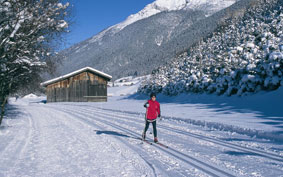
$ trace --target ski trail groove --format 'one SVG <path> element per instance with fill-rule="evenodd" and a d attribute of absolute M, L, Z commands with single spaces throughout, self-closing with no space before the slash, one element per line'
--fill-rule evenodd
<path fill-rule="evenodd" d="M 163 125 L 159 125 L 159 128 L 166 129 L 164 130 L 172 131 L 179 134 L 185 135 L 206 141 L 210 142 L 226 147 L 239 150 L 245 152 L 251 153 L 269 159 L 280 162 L 283 162 L 283 157 L 277 154 L 274 154 L 251 148 L 233 144 L 234 143 L 225 142 L 218 139 L 215 139 L 193 133 L 187 132 L 182 131 L 171 127 L 167 127 Z M 121 115 L 117 115 L 115 116 L 120 116 L 120 118 L 125 119 L 125 116 Z M 129 119 L 126 120 L 129 121 Z M 130 121 L 132 121 L 131 119 Z"/>
<path fill-rule="evenodd" d="M 105 120 L 102 120 L 96 117 L 95 117 L 92 116 L 94 115 L 90 115 L 81 111 L 76 110 L 76 111 L 73 109 L 71 109 L 73 114 L 74 114 L 78 115 L 76 116 L 81 118 L 78 119 L 80 119 L 88 124 L 93 124 L 93 121 L 98 122 L 104 124 L 113 128 L 113 127 L 123 132 L 126 132 L 121 126 L 117 127 L 116 125 L 112 124 L 111 123 L 107 121 L 107 123 L 106 124 Z M 132 138 L 139 140 L 139 138 L 138 134 L 132 134 L 132 133 L 136 133 L 132 131 L 133 132 L 128 134 L 130 134 L 134 136 Z M 82 114 L 89 115 L 86 117 L 93 117 L 93 119 L 83 117 L 81 116 Z M 69 113 L 70 111 L 70 110 L 65 108 L 65 111 L 63 112 Z M 130 145 L 126 143 L 123 143 L 130 147 L 136 147 L 134 146 Z M 122 142 L 128 142 L 126 141 L 122 140 L 124 141 Z M 158 147 L 159 145 L 156 147 L 159 148 L 161 147 Z M 104 118 L 108 118 L 110 117 L 106 117 Z M 137 148 L 133 148 L 131 149 L 135 149 Z M 62 109 L 59 110 L 63 111 Z M 121 138 L 118 139 L 121 140 Z M 97 125 L 96 123 L 95 126 Z M 179 173 L 181 172 L 176 172 Z M 168 175 L 171 176 L 173 175 Z M 216 176 L 218 175 L 213 175 Z M 101 117 L 103 117 L 102 115 Z M 200 169 L 199 167 L 198 169 Z M 174 174 L 173 176 L 175 176 Z M 98 119 L 100 120 L 97 120 Z M 158 164 L 158 161 L 157 162 Z M 186 177 L 186 174 L 185 175 Z"/>
<path fill-rule="evenodd" d="M 239 150 L 245 152 L 251 153 L 269 159 L 280 162 L 283 162 L 283 157 L 278 154 L 274 154 L 272 153 L 266 152 L 256 149 L 248 147 L 244 147 L 239 145 L 236 145 L 232 143 L 222 141 L 218 139 L 215 139 L 211 138 L 201 135 L 195 133 L 185 132 L 174 128 L 168 127 L 163 126 L 165 125 L 159 125 L 159 128 L 166 129 L 164 130 L 172 131 L 179 134 L 185 135 L 199 139 L 210 142 L 226 147 Z M 123 119 L 126 119 L 126 116 L 124 115 L 115 114 L 115 116 L 118 116 Z M 107 113 L 108 112 L 103 112 L 103 114 L 107 114 Z M 127 121 L 131 121 L 134 122 L 131 120 L 127 119 Z M 96 106 L 96 109 L 100 109 L 102 108 L 97 108 Z M 133 116 L 130 116 L 130 118 L 133 118 Z M 108 115 L 112 115 L 110 114 L 108 114 Z M 87 110 L 90 111 L 92 110 Z M 114 110 L 113 112 L 115 112 Z"/>
<path fill-rule="evenodd" d="M 170 147 L 168 148 L 169 150 L 166 149 L 161 147 L 158 145 L 153 143 L 153 147 L 154 146 L 160 150 L 161 150 L 182 161 L 208 174 L 214 176 L 222 176 L 223 174 L 226 176 L 235 176 L 212 166 L 208 164 L 190 156 L 183 153 Z M 128 129 L 115 124 L 113 124 L 107 121 L 107 124 L 118 129 L 122 131 L 126 131 L 130 134 L 134 136 L 138 137 L 138 134 Z M 213 170 L 213 172 L 206 169 L 200 166 L 205 166 Z M 185 156 L 187 158 L 184 158 Z M 169 152 L 172 151 L 174 152 Z M 184 157 L 182 157 L 183 155 Z M 218 174 L 219 173 L 221 174 Z"/>
<path fill-rule="evenodd" d="M 154 146 L 158 149 L 172 156 L 173 157 L 174 157 L 190 165 L 206 173 L 213 176 L 219 176 L 219 177 L 222 175 L 217 175 L 207 170 L 205 170 L 205 169 L 194 164 L 194 163 L 184 159 L 185 158 L 179 157 L 171 153 L 169 153 L 165 151 L 160 147 L 158 146 L 160 145 L 153 144 L 153 146 Z M 99 123 L 100 122 L 102 122 L 107 125 L 111 127 L 113 127 L 123 132 L 126 132 L 130 134 L 136 138 L 138 139 L 139 138 L 138 134 L 130 130 L 129 129 L 125 130 L 126 129 L 118 125 L 115 125 L 107 121 L 104 121 L 100 119 Z M 79 112 L 76 114 L 85 114 L 85 113 L 77 111 Z M 85 120 L 88 124 L 90 123 L 89 120 Z M 90 119 L 92 120 L 90 121 L 98 121 L 96 120 Z M 232 175 L 227 175 L 230 176 L 234 176 Z M 107 116 L 106 118 L 108 118 Z M 84 117 L 83 119 L 85 119 Z M 177 150 L 176 152 L 178 152 Z M 96 118 L 97 120 L 97 117 Z"/>
<path fill-rule="evenodd" d="M 55 125 L 59 125 L 62 127 L 63 133 L 59 132 L 57 138 L 64 138 L 59 142 L 56 138 L 52 138 L 49 140 L 55 140 L 53 146 L 57 153 L 55 155 L 60 159 L 64 161 L 70 161 L 70 164 L 66 166 L 62 166 L 63 169 L 59 169 L 58 173 L 68 168 L 73 167 L 72 169 L 79 169 L 84 170 L 83 172 L 75 171 L 70 171 L 73 175 L 78 176 L 91 176 L 88 170 L 88 165 L 84 163 L 86 163 L 84 155 L 88 155 L 85 157 L 101 157 L 99 156 L 93 156 L 93 152 L 91 148 L 95 148 L 96 143 L 92 142 L 100 142 L 99 146 L 104 145 L 109 148 L 109 147 L 119 151 L 120 152 L 120 145 L 116 147 L 112 145 L 108 139 L 100 139 L 94 140 L 89 133 L 93 133 L 93 128 L 98 129 L 102 126 L 95 124 L 90 125 L 77 118 L 68 112 L 65 112 L 61 110 L 44 108 L 38 107 L 40 111 L 33 111 L 37 113 L 36 116 L 37 118 L 41 114 L 49 114 L 43 117 L 48 122 L 45 122 L 41 125 L 48 127 Z M 141 174 L 145 174 L 151 176 L 157 176 L 151 173 L 150 166 L 146 163 L 136 163 L 136 157 L 130 162 L 134 165 L 131 166 L 131 172 L 137 171 Z M 96 166 L 95 158 L 93 158 L 87 163 L 92 163 Z M 57 173 L 53 173 L 51 174 L 43 174 L 43 176 L 53 176 Z M 126 157 L 124 155 L 129 153 L 120 153 L 120 158 Z M 53 132 L 55 136 L 56 136 L 57 132 Z M 66 176 L 63 174 L 57 175 L 62 176 Z M 128 157 L 123 160 L 127 161 Z M 89 170 L 93 172 L 93 168 Z M 126 173 L 129 172 L 126 168 Z M 35 106 L 35 110 L 38 108 Z M 111 167 L 112 163 L 109 163 Z M 67 136 L 70 135 L 75 135 L 73 136 Z M 55 115 L 60 115 L 58 117 Z M 81 150 L 83 148 L 86 150 Z M 70 160 L 75 160 L 73 162 Z M 41 163 L 45 163 L 44 161 Z M 102 173 L 104 172 L 102 169 Z M 84 173 L 84 175 L 80 174 Z M 96 152 L 100 153 L 99 151 Z M 99 161 L 96 162 L 99 163 Z M 54 163 L 57 164 L 57 162 Z"/>
<path fill-rule="evenodd" d="M 178 159 L 206 173 L 207 174 L 214 176 L 234 176 L 234 175 L 227 173 L 229 172 L 224 171 L 195 158 L 185 154 L 177 150 L 170 148 L 169 147 L 167 151 L 166 149 L 161 147 L 158 145 L 154 144 L 153 146 L 162 151 L 172 156 L 173 157 Z M 102 120 L 99 118 L 95 117 L 95 120 L 91 119 L 93 121 L 97 121 L 98 118 L 100 121 L 121 131 L 126 132 L 130 134 L 135 137 L 139 138 L 139 134 L 127 128 L 111 123 L 110 122 L 106 120 Z M 80 111 L 72 109 L 73 113 L 75 111 L 80 114 L 84 114 L 89 116 L 87 117 L 93 117 L 93 115 L 90 115 L 82 111 Z M 101 117 L 109 118 L 110 117 L 105 117 L 105 115 L 101 115 Z"/>
<path fill-rule="evenodd" d="M 1 162 L 0 172 L 2 171 L 1 169 L 3 168 L 7 168 L 7 166 L 9 170 L 5 172 L 8 174 L 11 174 L 14 170 L 18 163 L 19 164 L 22 159 L 22 156 L 23 154 L 26 150 L 27 146 L 31 139 L 33 130 L 34 130 L 34 123 L 29 113 L 24 113 L 28 115 L 27 117 L 28 125 L 27 129 L 19 129 L 19 132 L 17 132 L 18 136 L 14 136 L 13 140 L 9 143 L 1 153 L 1 158 L 0 162 Z"/>
<path fill-rule="evenodd" d="M 108 122 L 106 124 L 105 120 L 102 120 L 98 118 L 100 120 L 97 120 L 97 117 L 93 117 L 93 116 L 94 115 L 89 115 L 88 114 L 77 110 L 71 109 L 73 114 L 75 114 L 77 115 L 77 119 L 79 119 L 89 125 L 93 125 L 97 126 L 98 125 L 93 123 L 94 121 L 97 122 L 101 123 L 113 128 L 113 127 L 123 132 L 125 132 L 125 130 L 124 130 L 120 128 L 122 127 L 118 128 L 114 125 Z M 127 142 L 129 141 L 122 140 L 121 138 L 115 137 L 115 138 L 120 140 L 123 143 L 138 153 L 136 146 L 131 145 Z M 60 111 L 62 111 L 68 114 L 70 113 L 70 110 L 65 108 L 65 111 L 63 111 L 61 108 Z M 83 114 L 88 115 L 87 117 L 92 117 L 95 119 L 86 118 L 81 116 Z M 132 138 L 139 140 L 139 136 L 135 136 L 135 134 Z M 146 162 L 147 163 L 152 165 L 153 166 L 152 164 L 143 158 Z M 155 163 L 160 163 L 157 161 L 155 161 Z M 179 172 L 174 172 L 177 173 L 181 173 Z M 174 173 L 173 176 L 175 176 Z M 171 176 L 173 175 L 168 175 Z M 101 117 L 103 117 L 102 115 Z M 109 118 L 108 116 L 107 118 Z M 131 135 L 133 135 L 132 133 Z M 164 165 L 163 163 L 162 165 Z M 155 169 L 154 170 L 155 172 Z"/>
<path fill-rule="evenodd" d="M 71 116 L 73 117 L 70 117 L 74 120 L 79 121 L 85 124 L 90 125 L 102 130 L 105 129 L 105 128 L 88 120 L 86 120 L 83 118 L 82 117 L 78 118 L 80 116 L 78 113 L 76 117 Z M 149 167 L 151 169 L 153 176 L 157 177 L 156 171 L 152 164 L 147 160 L 146 161 L 147 157 L 144 156 L 138 153 L 138 154 L 144 161 Z M 132 145 L 131 145 L 126 141 L 119 137 L 114 137 L 117 139 L 125 145 L 129 147 L 131 149 L 136 152 L 138 152 L 137 148 Z M 70 112 L 68 111 L 64 111 L 61 109 L 57 109 L 55 110 L 63 112 L 65 113 L 69 115 L 71 114 L 69 114 Z M 102 123 L 104 122 L 99 122 Z M 65 110 L 67 110 L 66 108 Z M 151 174 L 150 176 L 152 176 Z"/>

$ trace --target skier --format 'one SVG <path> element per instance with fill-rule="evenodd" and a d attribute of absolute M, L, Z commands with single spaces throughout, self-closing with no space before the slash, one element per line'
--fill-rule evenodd
<path fill-rule="evenodd" d="M 142 134 L 142 139 L 144 140 L 146 136 L 146 132 L 149 127 L 149 124 L 152 123 L 154 136 L 154 142 L 157 143 L 158 141 L 157 136 L 156 121 L 157 117 L 159 117 L 161 116 L 160 111 L 160 105 L 158 101 L 156 101 L 156 95 L 155 93 L 151 93 L 150 96 L 150 100 L 147 101 L 144 105 L 144 106 L 147 110 L 146 113 L 145 122 L 145 126 L 144 130 Z"/>
<path fill-rule="evenodd" d="M 16 93 L 15 99 L 16 97 L 16 101 L 17 101 L 19 97 Z"/>

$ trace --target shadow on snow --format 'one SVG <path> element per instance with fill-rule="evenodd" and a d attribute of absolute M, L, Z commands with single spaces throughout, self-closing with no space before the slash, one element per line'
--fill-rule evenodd
<path fill-rule="evenodd" d="M 106 131 L 94 130 L 98 136 L 99 135 L 104 134 L 109 135 L 118 136 L 122 137 L 131 138 L 131 137 L 122 133 L 117 132 L 113 131 Z"/>
<path fill-rule="evenodd" d="M 275 91 L 265 92 L 260 92 L 256 94 L 239 97 L 240 96 L 218 96 L 214 94 L 181 94 L 177 96 L 168 96 L 161 94 L 157 95 L 157 100 L 162 104 L 181 104 L 185 107 L 192 107 L 192 104 L 199 109 L 209 109 L 215 112 L 218 112 L 222 114 L 231 114 L 240 113 L 253 114 L 253 117 L 263 120 L 259 123 L 271 126 L 278 129 L 282 129 L 282 130 L 269 132 L 281 138 L 278 140 L 283 142 L 283 112 L 282 106 L 283 100 L 283 88 L 279 88 L 279 89 Z M 145 100 L 149 99 L 149 96 L 140 94 L 133 94 L 121 99 L 126 99 Z M 239 117 L 239 119 L 245 119 L 245 117 Z M 244 114 L 241 116 L 245 116 Z M 254 135 L 258 135 L 257 133 Z"/>

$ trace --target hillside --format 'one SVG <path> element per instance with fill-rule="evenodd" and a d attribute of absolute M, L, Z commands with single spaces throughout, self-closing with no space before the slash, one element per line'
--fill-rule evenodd
<path fill-rule="evenodd" d="M 272 90 L 276 89 L 283 84 L 282 78 L 283 70 L 283 14 L 282 12 L 283 0 L 269 0 L 267 1 L 260 1 L 251 8 L 240 18 L 233 18 L 227 19 L 223 26 L 218 27 L 216 31 L 210 34 L 211 35 L 197 43 L 186 52 L 177 57 L 170 63 L 155 70 L 150 80 L 146 82 L 140 87 L 139 91 L 143 93 L 156 92 L 161 92 L 168 95 L 177 95 L 184 92 L 211 93 L 230 95 L 236 94 L 241 95 L 251 92 L 252 93 L 262 90 Z"/>
<path fill-rule="evenodd" d="M 180 53 L 187 49 L 193 44 L 217 28 L 217 25 L 223 22 L 223 20 L 232 16 L 237 16 L 241 11 L 245 11 L 254 0 L 243 0 L 238 2 L 225 0 L 220 0 L 213 3 L 210 1 L 193 1 L 177 8 L 167 9 L 169 8 L 158 8 L 159 12 L 150 16 L 140 17 L 130 16 L 126 21 L 111 27 L 103 31 L 97 35 L 87 40 L 73 46 L 61 52 L 58 58 L 64 58 L 62 65 L 58 66 L 57 75 L 61 75 L 86 66 L 90 66 L 109 74 L 113 75 L 114 79 L 131 75 L 145 75 L 151 72 L 155 68 L 166 63 L 176 56 L 176 54 Z M 148 13 L 149 11 L 147 11 L 140 14 Z M 130 20 L 135 17 L 135 20 Z M 194 2 L 194 4 L 189 4 Z"/>

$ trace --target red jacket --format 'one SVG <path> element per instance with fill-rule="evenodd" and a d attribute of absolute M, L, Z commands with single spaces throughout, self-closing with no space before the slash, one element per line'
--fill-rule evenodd
<path fill-rule="evenodd" d="M 156 119 L 160 114 L 160 105 L 158 101 L 156 101 L 148 100 L 146 104 L 145 102 L 145 107 L 147 107 L 147 111 L 146 115 L 147 119 L 152 120 Z M 148 104 L 149 106 L 146 105 Z"/>

